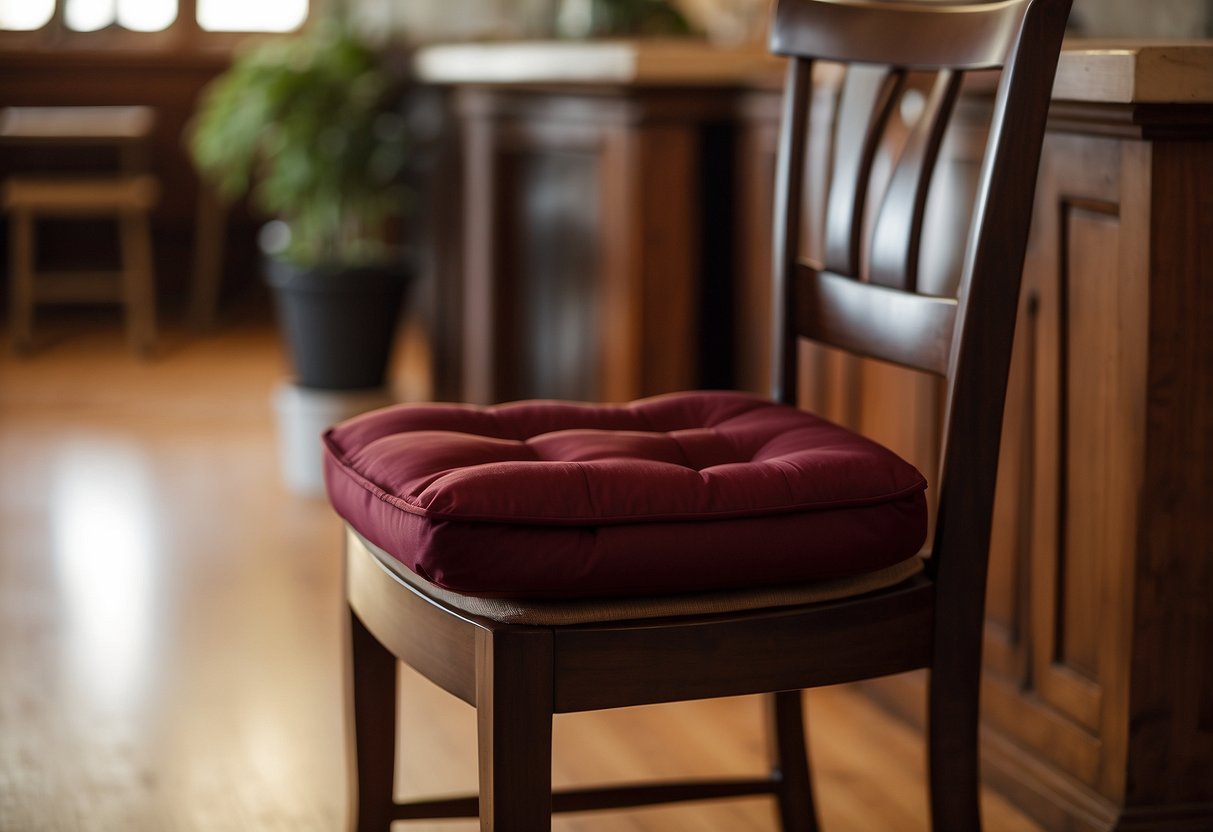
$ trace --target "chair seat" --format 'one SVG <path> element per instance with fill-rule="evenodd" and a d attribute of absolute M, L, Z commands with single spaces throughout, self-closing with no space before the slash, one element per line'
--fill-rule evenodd
<path fill-rule="evenodd" d="M 356 417 L 326 432 L 326 481 L 332 505 L 357 533 L 439 588 L 465 594 L 505 598 L 570 598 L 635 596 L 773 586 L 873 572 L 914 557 L 926 538 L 925 480 L 915 468 L 877 444 L 808 413 L 743 393 L 677 393 L 618 406 L 527 401 L 486 408 L 458 405 L 395 406 Z"/>

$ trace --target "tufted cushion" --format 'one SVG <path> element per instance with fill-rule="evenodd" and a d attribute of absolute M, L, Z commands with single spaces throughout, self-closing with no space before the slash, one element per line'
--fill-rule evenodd
<path fill-rule="evenodd" d="M 334 508 L 355 530 L 424 578 L 445 589 L 481 596 L 546 598 L 634 595 L 762 586 L 852 575 L 879 569 L 916 555 L 926 536 L 925 479 L 911 466 L 880 446 L 810 414 L 742 393 L 677 393 L 618 406 L 532 401 L 485 408 L 457 405 L 405 405 L 378 410 L 341 423 L 325 433 L 327 489 Z"/>

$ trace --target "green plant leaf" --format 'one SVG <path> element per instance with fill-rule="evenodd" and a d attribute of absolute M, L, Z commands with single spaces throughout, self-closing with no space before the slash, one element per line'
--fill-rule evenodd
<path fill-rule="evenodd" d="M 405 204 L 401 181 L 408 157 L 407 125 L 396 107 L 401 83 L 387 60 L 341 21 L 320 20 L 300 36 L 271 41 L 238 57 L 231 68 L 207 88 L 191 126 L 187 145 L 200 172 L 225 198 L 234 199 L 249 194 L 259 208 L 284 220 L 292 230 L 288 256 L 304 263 L 359 261 L 382 251 L 381 229 Z"/>

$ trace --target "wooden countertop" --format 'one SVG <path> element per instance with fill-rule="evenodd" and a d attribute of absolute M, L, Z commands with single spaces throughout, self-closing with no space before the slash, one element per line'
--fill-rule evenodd
<path fill-rule="evenodd" d="M 414 62 L 421 81 L 443 84 L 569 84 L 578 85 L 695 86 L 764 84 L 779 78 L 781 61 L 758 47 L 721 48 L 696 40 L 622 40 L 573 42 L 547 41 L 437 45 L 421 49 Z M 1060 60 L 1054 92 L 1054 99 L 1099 103 L 1213 103 L 1213 40 L 1150 42 L 1073 40 L 1067 41 Z"/>
<path fill-rule="evenodd" d="M 686 85 L 690 86 L 735 85 L 779 75 L 782 61 L 759 47 L 723 49 L 695 39 L 647 40 L 549 41 L 453 44 L 428 47 L 417 52 L 415 64 L 420 80 L 434 83 L 473 84 L 525 84 Z"/>
<path fill-rule="evenodd" d="M 1213 103 L 1213 40 L 1139 42 L 1075 40 L 1066 44 L 1060 59 L 1053 94 L 1054 99 L 1108 103 Z"/>

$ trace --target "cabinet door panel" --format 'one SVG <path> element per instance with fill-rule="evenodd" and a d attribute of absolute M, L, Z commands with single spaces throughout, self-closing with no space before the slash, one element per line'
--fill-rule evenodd
<path fill-rule="evenodd" d="M 599 395 L 596 375 L 585 370 L 600 363 L 598 352 L 602 339 L 597 292 L 599 255 L 597 233 L 602 218 L 598 196 L 599 160 L 595 154 L 567 149 L 536 149 L 501 154 L 502 206 L 498 213 L 504 224 L 499 255 L 499 281 L 513 289 L 509 297 L 500 297 L 502 325 L 511 328 L 516 361 L 526 382 L 504 394 L 509 398 L 530 397 L 591 400 Z"/>
<path fill-rule="evenodd" d="M 1113 795 L 1117 739 L 1109 734 L 1123 683 L 1115 657 L 1123 653 L 1118 587 L 1133 555 L 1131 476 L 1139 441 L 1125 403 L 1130 400 L 1134 321 L 1146 312 L 1135 300 L 1142 240 L 1135 223 L 1139 211 L 1122 191 L 1122 171 L 1143 164 L 1124 141 L 1052 134 L 1047 140 L 1025 282 L 1004 437 L 991 571 L 988 677 L 1010 683 L 990 696 L 987 709 L 991 723 L 1092 787 Z"/>
<path fill-rule="evenodd" d="M 1040 396 L 1054 406 L 1042 414 L 1041 434 L 1048 430 L 1056 437 L 1056 455 L 1041 462 L 1042 487 L 1038 496 L 1052 504 L 1039 506 L 1040 517 L 1057 516 L 1043 527 L 1035 548 L 1042 567 L 1036 572 L 1038 589 L 1037 640 L 1041 647 L 1034 656 L 1034 673 L 1043 699 L 1087 729 L 1098 733 L 1101 701 L 1099 656 L 1100 622 L 1105 613 L 1100 591 L 1105 581 L 1105 562 L 1116 544 L 1108 539 L 1110 451 L 1106 444 L 1115 439 L 1108 426 L 1117 368 L 1116 287 L 1120 284 L 1118 248 L 1121 231 L 1115 205 L 1067 201 L 1061 206 L 1063 267 L 1052 296 L 1057 306 L 1055 365 L 1040 374 L 1056 382 L 1056 398 Z"/>

